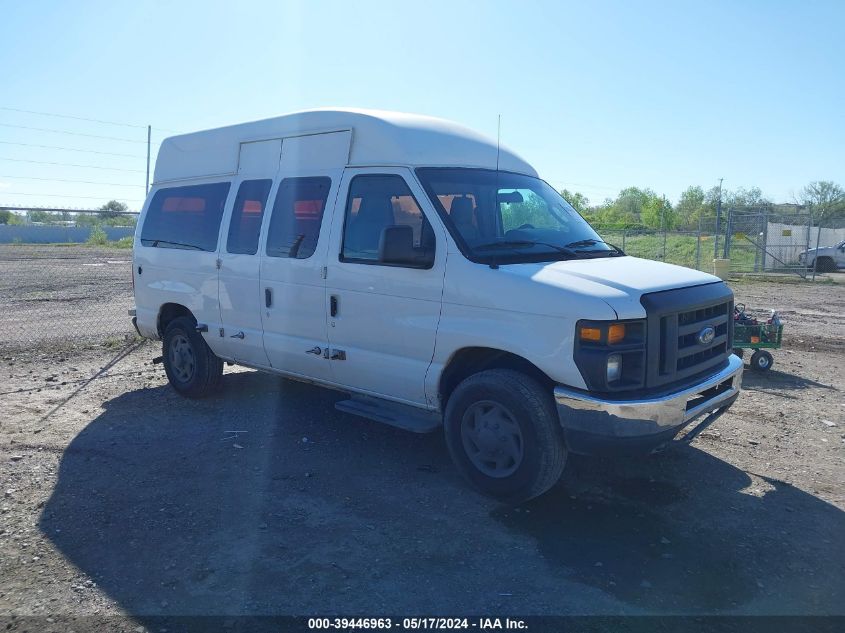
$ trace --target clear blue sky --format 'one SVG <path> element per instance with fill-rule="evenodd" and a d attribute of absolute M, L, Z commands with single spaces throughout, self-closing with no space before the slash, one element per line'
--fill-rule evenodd
<path fill-rule="evenodd" d="M 188 131 L 270 116 L 304 108 L 337 105 L 403 110 L 451 118 L 495 137 L 497 114 L 502 114 L 502 140 L 535 165 L 543 177 L 556 186 L 579 190 L 596 203 L 629 185 L 648 186 L 674 201 L 690 183 L 710 187 L 724 176 L 726 188 L 759 186 L 772 200 L 788 201 L 810 180 L 829 179 L 845 184 L 845 1 L 572 2 L 550 1 L 300 2 L 25 2 L 2 0 L 0 8 L 0 160 L 0 178 L 0 202 L 94 206 L 112 197 L 124 198 L 136 209 L 143 198 L 145 129 L 26 114 L 8 107 L 153 126 L 156 141 L 172 130 Z M 132 142 L 20 129 L 9 124 L 128 139 Z M 9 143 L 56 146 L 131 155 L 126 157 L 13 145 Z M 27 163 L 23 160 L 97 166 L 101 169 Z M 115 183 L 128 186 L 59 182 L 55 179 Z"/>

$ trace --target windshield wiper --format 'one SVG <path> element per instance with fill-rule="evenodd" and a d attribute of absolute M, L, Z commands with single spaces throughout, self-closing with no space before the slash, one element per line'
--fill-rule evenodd
<path fill-rule="evenodd" d="M 473 247 L 473 251 L 485 251 L 494 250 L 498 248 L 512 248 L 529 247 L 539 245 L 549 247 L 565 255 L 569 258 L 578 258 L 582 256 L 579 253 L 569 248 L 553 244 L 540 241 L 524 240 L 505 240 L 496 242 L 490 242 Z M 499 262 L 492 261 L 487 264 L 494 269 L 499 268 Z"/>
<path fill-rule="evenodd" d="M 564 245 L 568 248 L 573 248 L 583 246 L 591 246 L 600 243 L 606 244 L 607 246 L 611 247 L 612 251 L 619 255 L 625 255 L 624 251 L 620 248 L 601 239 L 589 238 L 567 243 L 569 244 Z"/>
<path fill-rule="evenodd" d="M 578 253 L 567 246 L 561 246 L 546 242 L 529 240 L 504 240 L 497 242 L 491 242 L 472 247 L 475 251 L 488 250 L 493 250 L 500 247 L 507 248 L 514 248 L 536 246 L 546 246 L 564 254 L 574 257 L 579 257 Z"/>
<path fill-rule="evenodd" d="M 592 238 L 586 238 L 588 239 L 583 239 L 571 242 L 566 245 L 567 247 L 571 247 L 590 246 L 601 242 L 603 241 L 598 239 Z"/>
<path fill-rule="evenodd" d="M 195 245 L 172 241 L 160 239 L 154 239 L 152 240 L 141 240 L 152 242 L 151 245 L 153 247 L 158 247 L 159 244 L 163 244 L 196 250 L 205 250 L 200 247 Z"/>

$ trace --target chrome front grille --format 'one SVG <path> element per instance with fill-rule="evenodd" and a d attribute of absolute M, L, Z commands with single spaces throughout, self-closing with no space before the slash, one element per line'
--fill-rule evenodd
<path fill-rule="evenodd" d="M 677 335 L 675 343 L 675 371 L 686 376 L 687 370 L 694 370 L 704 365 L 711 365 L 714 359 L 721 359 L 725 357 L 728 344 L 729 325 L 728 321 L 731 302 L 725 302 L 714 305 L 663 317 L 665 319 L 676 319 L 676 327 Z M 707 327 L 714 327 L 714 336 L 711 342 L 703 345 L 699 340 L 699 334 Z M 665 348 L 669 351 L 672 349 L 671 340 Z"/>
<path fill-rule="evenodd" d="M 655 387 L 680 382 L 717 369 L 726 362 L 731 350 L 733 296 L 729 289 L 721 283 L 643 295 L 642 302 L 648 313 L 648 364 L 646 380 L 646 387 Z M 702 341 L 702 336 L 708 328 L 713 328 L 712 339 Z"/>

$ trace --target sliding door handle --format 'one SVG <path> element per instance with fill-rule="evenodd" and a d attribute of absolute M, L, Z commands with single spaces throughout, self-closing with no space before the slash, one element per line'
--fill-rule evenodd
<path fill-rule="evenodd" d="M 268 308 L 272 307 L 272 289 L 270 288 L 265 288 L 264 294 L 265 302 L 265 306 Z"/>
<path fill-rule="evenodd" d="M 330 295 L 330 317 L 336 317 L 338 313 L 338 297 L 335 295 Z"/>

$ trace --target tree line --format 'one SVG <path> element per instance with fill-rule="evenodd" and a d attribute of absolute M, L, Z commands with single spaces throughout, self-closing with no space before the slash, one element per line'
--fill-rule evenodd
<path fill-rule="evenodd" d="M 17 225 L 34 224 L 90 227 L 99 226 L 136 226 L 136 216 L 124 214 L 128 210 L 128 206 L 122 202 L 111 200 L 92 213 L 74 213 L 63 211 L 47 211 L 35 209 L 28 211 L 25 216 L 8 210 L 0 210 L 0 224 Z"/>
<path fill-rule="evenodd" d="M 651 188 L 626 187 L 614 198 L 607 198 L 601 203 L 593 206 L 584 194 L 565 189 L 561 191 L 562 196 L 591 223 L 606 228 L 620 228 L 640 226 L 655 229 L 682 229 L 695 230 L 701 225 L 712 231 L 716 217 L 720 199 L 723 212 L 728 208 L 777 212 L 788 207 L 790 213 L 810 213 L 816 220 L 845 219 L 845 191 L 839 184 L 829 181 L 814 181 L 802 188 L 792 205 L 775 204 L 756 187 L 727 190 L 715 186 L 705 190 L 702 186 L 690 186 L 681 195 L 677 203 L 673 205 L 663 196 L 658 195 Z"/>

